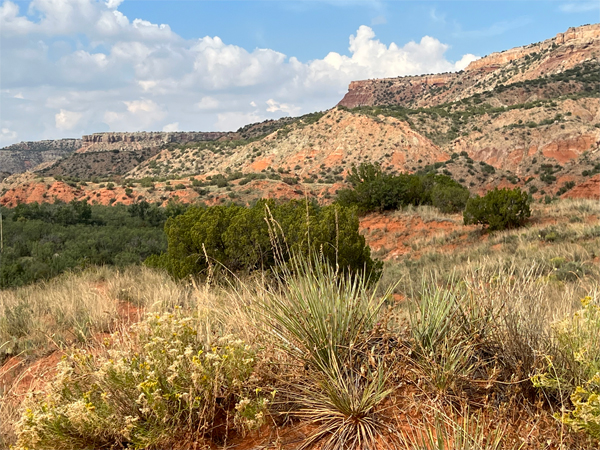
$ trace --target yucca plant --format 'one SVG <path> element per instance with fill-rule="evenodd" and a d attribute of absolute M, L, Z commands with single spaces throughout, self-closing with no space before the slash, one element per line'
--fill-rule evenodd
<path fill-rule="evenodd" d="M 308 448 L 317 442 L 322 441 L 321 450 L 354 449 L 376 450 L 378 441 L 386 442 L 388 448 L 394 447 L 394 440 L 386 435 L 394 429 L 388 424 L 381 405 L 393 390 L 386 388 L 386 375 L 385 368 L 381 366 L 374 370 L 363 365 L 358 371 L 353 367 L 341 367 L 336 364 L 336 358 L 332 358 L 332 366 L 329 373 L 317 373 L 313 381 L 301 386 L 299 399 L 302 405 L 295 415 L 317 425 L 318 429 L 300 446 L 300 450 Z"/>
<path fill-rule="evenodd" d="M 362 449 L 375 449 L 378 442 L 386 442 L 387 448 L 392 448 L 394 438 L 382 412 L 382 405 L 391 392 L 387 387 L 387 373 L 379 357 L 364 350 L 364 344 L 372 335 L 382 307 L 387 297 L 376 297 L 375 289 L 371 293 L 364 274 L 344 275 L 317 256 L 309 259 L 296 257 L 282 269 L 283 275 L 273 292 L 267 292 L 261 305 L 267 330 L 290 356 L 304 363 L 306 373 L 298 384 L 288 386 L 290 393 L 295 396 L 296 416 L 318 425 L 318 429 L 305 442 L 301 448 L 307 448 L 321 440 L 323 450 Z"/>

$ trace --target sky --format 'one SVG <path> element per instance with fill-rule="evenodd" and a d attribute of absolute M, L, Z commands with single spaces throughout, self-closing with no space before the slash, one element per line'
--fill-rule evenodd
<path fill-rule="evenodd" d="M 249 123 L 329 109 L 342 99 L 351 80 L 455 71 L 464 69 L 471 61 L 493 52 L 548 39 L 570 27 L 600 21 L 600 1 L 589 0 L 485 1 L 281 0 L 262 1 L 144 0 L 0 0 L 0 147 L 21 141 L 62 138 L 107 131 L 231 131 Z"/>

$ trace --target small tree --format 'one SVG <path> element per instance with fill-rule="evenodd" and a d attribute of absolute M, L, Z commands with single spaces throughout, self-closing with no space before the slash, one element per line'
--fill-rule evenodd
<path fill-rule="evenodd" d="M 496 189 L 488 192 L 484 197 L 477 196 L 468 200 L 463 216 L 465 224 L 481 224 L 488 227 L 490 231 L 508 229 L 522 226 L 531 215 L 530 206 L 530 199 L 527 193 L 517 188 L 511 190 L 506 188 L 502 189 Z"/>

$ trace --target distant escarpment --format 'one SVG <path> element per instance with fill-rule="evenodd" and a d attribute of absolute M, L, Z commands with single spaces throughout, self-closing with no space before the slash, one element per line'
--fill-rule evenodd
<path fill-rule="evenodd" d="M 22 142 L 5 147 L 0 149 L 0 172 L 6 174 L 20 173 L 30 170 L 43 163 L 55 160 L 74 152 L 81 146 L 82 139 L 61 139 L 59 140 L 46 140 L 31 142 Z"/>
<path fill-rule="evenodd" d="M 77 153 L 110 151 L 114 150 L 125 151 L 134 151 L 151 148 L 157 148 L 163 145 L 172 143 L 179 144 L 194 142 L 212 141 L 227 137 L 231 133 L 221 132 L 105 132 L 82 136 L 82 144 Z"/>
<path fill-rule="evenodd" d="M 62 158 L 57 158 L 51 163 L 37 168 L 36 172 L 45 176 L 72 176 L 84 179 L 90 179 L 96 177 L 118 176 L 124 174 L 158 153 L 167 144 L 186 144 L 194 142 L 204 142 L 227 138 L 230 133 L 216 132 L 104 132 L 83 136 L 77 151 Z"/>
<path fill-rule="evenodd" d="M 492 54 L 471 63 L 463 72 L 355 81 L 350 84 L 348 92 L 338 105 L 352 108 L 363 106 L 398 105 L 410 107 L 428 107 L 452 102 L 505 85 L 528 81 L 560 73 L 586 62 L 597 61 L 600 38 L 600 24 L 593 24 L 570 29 L 566 32 L 545 41 Z M 530 93 L 524 92 L 525 96 L 540 98 L 551 98 L 551 93 L 538 92 Z M 569 86 L 568 91 L 576 91 L 583 86 Z"/>

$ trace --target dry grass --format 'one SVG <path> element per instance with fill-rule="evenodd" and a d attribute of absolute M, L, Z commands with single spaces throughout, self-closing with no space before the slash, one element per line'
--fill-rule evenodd
<path fill-rule="evenodd" d="M 94 333 L 110 331 L 113 323 L 118 316 L 116 303 L 109 301 L 99 287 L 110 275 L 112 270 L 105 268 L 89 269 L 80 275 L 66 274 L 51 281 L 21 288 L 0 291 L 0 358 L 12 355 L 33 353 L 39 355 L 53 349 L 61 348 L 74 342 L 85 343 Z"/>
<path fill-rule="evenodd" d="M 531 377 L 547 370 L 546 360 L 552 359 L 556 373 L 582 363 L 557 339 L 556 324 L 578 312 L 581 298 L 589 295 L 591 304 L 600 304 L 598 258 L 597 204 L 583 200 L 535 207 L 539 221 L 528 228 L 493 234 L 451 254 L 436 254 L 436 247 L 445 244 L 432 240 L 420 260 L 387 265 L 379 290 L 341 283 L 330 272 L 296 278 L 289 274 L 279 285 L 260 276 L 223 285 L 176 283 L 163 273 L 146 268 L 133 268 L 122 271 L 100 268 L 76 276 L 68 274 L 48 283 L 0 293 L 0 335 L 5 346 L 35 357 L 69 345 L 86 350 L 89 357 L 77 380 L 92 380 L 71 400 L 47 385 L 44 390 L 69 411 L 70 402 L 87 398 L 91 405 L 86 412 L 91 428 L 75 440 L 47 425 L 46 446 L 35 444 L 32 448 L 84 448 L 86 435 L 130 446 L 134 435 L 139 448 L 162 448 L 203 438 L 222 447 L 243 441 L 244 434 L 266 424 L 277 434 L 295 423 L 309 424 L 307 443 L 338 449 L 388 448 L 378 430 L 398 430 L 398 449 L 477 450 L 591 449 L 597 444 L 552 418 L 553 412 L 571 408 L 567 392 L 560 395 L 534 388 Z M 168 419 L 161 423 L 137 416 L 135 401 L 144 382 L 136 371 L 129 367 L 133 382 L 122 378 L 120 389 L 100 377 L 117 350 L 129 362 L 135 354 L 146 355 L 166 394 L 182 397 L 193 382 L 176 383 L 198 370 L 187 347 L 218 357 L 251 364 L 252 372 L 237 372 L 235 384 L 226 383 L 224 375 L 207 390 L 198 389 L 194 395 L 206 399 L 199 411 L 194 404 L 181 404 L 185 415 L 158 400 L 150 409 Z M 15 442 L 15 422 L 20 412 L 19 380 L 0 392 L 0 421 L 4 447 Z M 39 419 L 18 425 L 19 432 L 54 422 L 40 412 L 40 402 L 28 403 Z M 112 387 L 120 406 L 102 403 L 101 396 L 88 395 L 96 386 Z M 185 336 L 167 339 L 162 323 L 185 330 Z M 384 291 L 394 287 L 404 300 L 393 303 Z M 252 431 L 255 441 L 273 442 L 268 436 Z M 149 345 L 156 336 L 166 339 L 163 346 Z M 101 416 L 102 404 L 116 415 Z M 144 322 L 132 326 L 130 312 Z M 580 212 L 582 220 L 564 220 Z M 549 223 L 548 216 L 557 218 L 558 225 Z M 146 428 L 135 428 L 139 420 Z"/>
<path fill-rule="evenodd" d="M 392 217 L 418 217 L 425 223 L 434 221 L 441 222 L 450 222 L 458 225 L 462 223 L 462 218 L 458 215 L 451 215 L 440 212 L 439 209 L 430 205 L 421 205 L 417 206 L 409 205 L 404 208 L 393 213 L 392 212 Z"/>

